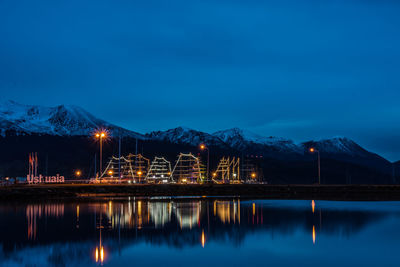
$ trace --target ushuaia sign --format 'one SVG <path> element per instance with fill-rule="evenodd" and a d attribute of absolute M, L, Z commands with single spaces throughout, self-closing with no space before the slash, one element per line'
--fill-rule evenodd
<path fill-rule="evenodd" d="M 36 176 L 27 174 L 27 180 L 28 184 L 32 184 L 49 183 L 64 183 L 65 181 L 64 176 L 60 176 L 58 173 L 56 176 L 41 176 L 43 175 Z"/>

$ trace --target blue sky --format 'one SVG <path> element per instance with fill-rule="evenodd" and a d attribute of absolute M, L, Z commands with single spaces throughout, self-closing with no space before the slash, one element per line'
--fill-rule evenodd
<path fill-rule="evenodd" d="M 184 126 L 210 132 L 231 127 L 241 127 L 263 135 L 276 135 L 300 141 L 340 136 L 346 136 L 391 160 L 400 160 L 400 2 L 392 0 L 292 0 L 270 1 L 253 0 L 165 1 L 103 1 L 26 1 L 0 0 L 0 82 L 1 98 L 28 104 L 54 105 L 59 104 L 73 104 L 81 106 L 101 118 L 139 132 Z"/>

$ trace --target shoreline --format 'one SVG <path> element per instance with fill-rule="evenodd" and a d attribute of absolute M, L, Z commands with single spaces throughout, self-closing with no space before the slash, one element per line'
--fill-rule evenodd
<path fill-rule="evenodd" d="M 400 185 L 276 185 L 254 184 L 222 184 L 182 185 L 178 184 L 160 185 L 154 185 L 142 184 L 138 185 L 114 184 L 43 184 L 39 185 L 15 185 L 0 187 L 0 202 L 13 200 L 24 201 L 40 200 L 87 199 L 99 197 L 105 198 L 120 197 L 213 197 L 237 197 L 245 199 L 271 199 L 312 200 L 361 201 L 400 201 Z"/>

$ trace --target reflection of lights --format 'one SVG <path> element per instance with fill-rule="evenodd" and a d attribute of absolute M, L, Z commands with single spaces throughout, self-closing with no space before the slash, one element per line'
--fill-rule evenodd
<path fill-rule="evenodd" d="M 79 228 L 79 221 L 80 211 L 80 207 L 81 206 L 77 205 L 76 210 L 77 224 L 77 228 Z"/>
<path fill-rule="evenodd" d="M 313 240 L 313 244 L 315 244 L 316 238 L 315 226 L 313 224 L 312 236 Z"/>
<path fill-rule="evenodd" d="M 315 211 L 315 202 L 313 199 L 311 203 L 312 209 L 312 213 L 316 212 Z"/>
<path fill-rule="evenodd" d="M 206 240 L 205 238 L 204 229 L 202 231 L 201 241 L 203 249 L 204 248 Z"/>
<path fill-rule="evenodd" d="M 214 216 L 216 216 L 216 201 L 214 201 Z"/>
<path fill-rule="evenodd" d="M 183 183 L 186 183 L 187 181 L 186 177 L 185 179 L 184 177 L 182 180 Z"/>
<path fill-rule="evenodd" d="M 235 224 L 237 218 L 240 222 L 240 216 L 239 212 L 236 211 L 237 207 L 236 201 L 232 201 L 233 205 L 232 206 L 230 201 L 215 201 L 214 204 L 214 217 L 216 212 L 218 216 L 222 223 L 230 223 L 232 219 Z"/>
<path fill-rule="evenodd" d="M 108 207 L 109 205 L 108 209 L 109 207 L 109 213 L 111 216 L 112 212 L 112 201 L 109 201 L 108 205 L 109 203 Z"/>
<path fill-rule="evenodd" d="M 104 247 L 102 246 L 100 246 L 100 248 L 96 246 L 95 255 L 95 259 L 97 264 L 99 261 L 102 265 L 104 262 L 105 256 Z"/>
<path fill-rule="evenodd" d="M 255 215 L 256 207 L 255 208 L 255 203 L 252 204 L 253 210 L 253 217 Z"/>

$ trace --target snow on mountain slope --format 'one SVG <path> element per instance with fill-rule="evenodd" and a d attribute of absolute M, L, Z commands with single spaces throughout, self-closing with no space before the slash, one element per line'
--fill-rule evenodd
<path fill-rule="evenodd" d="M 127 130 L 104 121 L 95 117 L 80 107 L 62 105 L 54 107 L 48 107 L 29 105 L 24 105 L 11 101 L 7 101 L 0 104 L 0 134 L 4 136 L 7 131 L 12 131 L 18 134 L 43 134 L 58 135 L 62 136 L 66 135 L 88 135 L 98 128 L 105 127 L 111 130 L 112 134 L 117 135 L 130 136 L 144 139 L 143 135 Z"/>
<path fill-rule="evenodd" d="M 336 154 L 347 154 L 353 156 L 363 156 L 372 154 L 353 141 L 347 138 L 343 137 L 335 137 L 330 139 L 325 139 L 317 141 L 312 141 L 306 142 L 302 144 L 305 149 L 314 146 L 319 150 L 325 153 Z"/>
<path fill-rule="evenodd" d="M 367 151 L 350 139 L 342 137 L 338 137 L 317 141 L 312 141 L 296 144 L 290 140 L 274 137 L 265 137 L 248 131 L 235 128 L 217 132 L 212 134 L 181 127 L 164 131 L 156 131 L 144 135 L 131 131 L 122 128 L 97 118 L 80 107 L 62 105 L 54 107 L 45 107 L 33 105 L 24 105 L 11 101 L 7 101 L 0 104 L 0 135 L 4 136 L 9 132 L 17 135 L 36 134 L 43 134 L 65 136 L 90 135 L 96 129 L 102 127 L 109 128 L 113 136 L 129 136 L 134 138 L 161 141 L 165 141 L 170 143 L 185 144 L 193 146 L 198 146 L 201 142 L 211 146 L 217 146 L 223 149 L 229 148 L 234 150 L 258 153 L 266 156 L 286 158 L 292 157 L 303 158 L 309 147 L 313 146 L 320 150 L 324 157 L 329 155 L 342 158 L 344 154 L 348 158 L 354 157 L 376 159 L 383 159 L 375 154 Z"/>
<path fill-rule="evenodd" d="M 230 129 L 216 132 L 213 135 L 219 138 L 232 147 L 235 147 L 242 150 L 247 149 L 252 146 L 260 145 L 263 147 L 269 147 L 279 151 L 284 152 L 302 153 L 302 148 L 297 145 L 292 141 L 287 139 L 275 137 L 264 137 L 248 131 L 237 128 Z"/>
<path fill-rule="evenodd" d="M 226 146 L 224 142 L 217 137 L 214 136 L 207 133 L 202 132 L 187 128 L 183 127 L 176 127 L 178 128 L 171 129 L 164 131 L 156 131 L 146 134 L 146 137 L 153 140 L 166 141 L 171 143 L 186 144 L 194 146 L 197 146 L 202 143 L 206 143 L 207 145 L 222 146 Z"/>

